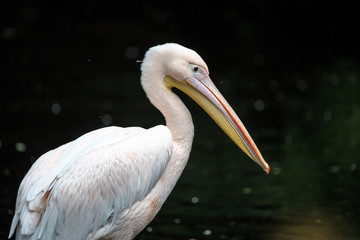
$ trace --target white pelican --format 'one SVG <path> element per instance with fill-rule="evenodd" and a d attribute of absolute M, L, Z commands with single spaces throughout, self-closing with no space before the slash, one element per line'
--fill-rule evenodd
<path fill-rule="evenodd" d="M 200 56 L 194 51 L 179 45 L 170 43 L 149 48 L 141 65 L 141 84 L 152 104 L 161 111 L 166 121 L 166 126 L 160 125 L 147 129 L 136 127 L 123 128 L 112 126 L 90 132 L 69 143 L 63 145 L 42 155 L 32 166 L 20 184 L 16 204 L 16 208 L 9 235 L 9 239 L 14 233 L 17 227 L 16 239 L 64 239 L 119 239 L 126 240 L 133 239 L 156 215 L 174 187 L 188 161 L 194 134 L 194 127 L 190 113 L 181 100 L 170 90 L 174 87 L 186 93 L 198 103 L 242 150 L 268 173 L 270 169 L 244 126 L 235 113 L 211 81 L 207 66 Z"/>

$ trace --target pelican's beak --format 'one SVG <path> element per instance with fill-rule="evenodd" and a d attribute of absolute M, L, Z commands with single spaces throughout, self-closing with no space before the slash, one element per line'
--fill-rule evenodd
<path fill-rule="evenodd" d="M 260 152 L 243 124 L 234 111 L 214 85 L 209 76 L 204 76 L 200 79 L 189 77 L 180 82 L 169 76 L 164 77 L 165 85 L 170 89 L 175 87 L 184 92 L 200 105 L 234 142 L 242 150 L 252 159 L 263 168 L 266 173 L 270 173 L 270 168 L 263 158 Z"/>

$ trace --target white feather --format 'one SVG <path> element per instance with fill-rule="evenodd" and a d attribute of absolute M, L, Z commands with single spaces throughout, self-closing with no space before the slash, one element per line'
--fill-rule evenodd
<path fill-rule="evenodd" d="M 28 192 L 24 191 L 19 194 L 18 199 L 24 199 L 23 195 L 27 195 L 27 199 L 21 210 L 17 209 L 16 215 L 21 214 L 19 227 L 22 235 L 32 236 L 28 239 L 82 239 L 90 233 L 94 233 L 120 215 L 123 210 L 130 207 L 137 201 L 141 200 L 154 186 L 163 172 L 171 156 L 172 148 L 172 139 L 170 131 L 164 126 L 157 126 L 148 130 L 137 128 L 126 128 L 110 127 L 97 130 L 84 135 L 67 145 L 49 171 L 36 180 L 35 184 Z M 15 217 L 12 228 L 18 224 L 19 217 Z M 40 201 L 38 196 L 47 197 L 46 201 Z M 53 155 L 59 151 L 52 151 Z M 34 226 L 34 221 L 39 224 Z"/>

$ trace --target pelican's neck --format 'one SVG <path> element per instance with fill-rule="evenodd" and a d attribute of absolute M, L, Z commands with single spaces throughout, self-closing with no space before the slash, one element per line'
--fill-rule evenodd
<path fill-rule="evenodd" d="M 160 68 L 154 67 L 154 65 L 144 61 L 142 67 L 142 72 L 141 83 L 150 101 L 163 115 L 166 121 L 166 125 L 171 132 L 173 141 L 173 149 L 171 158 L 156 188 L 162 189 L 159 192 L 159 202 L 162 204 L 166 199 L 175 185 L 186 165 L 190 154 L 194 133 L 194 127 L 190 113 L 180 98 L 165 86 L 164 80 L 166 73 L 162 72 Z M 149 57 L 146 61 L 150 61 Z M 158 187 L 162 185 L 164 187 Z"/>
<path fill-rule="evenodd" d="M 191 146 L 194 134 L 194 128 L 191 115 L 189 111 L 179 97 L 170 90 L 166 88 L 163 80 L 165 76 L 158 74 L 147 74 L 147 72 L 143 72 L 142 82 L 155 82 L 146 78 L 162 79 L 162 81 L 157 80 L 162 84 L 153 84 L 150 89 L 143 84 L 145 91 L 148 97 L 151 102 L 163 115 L 165 117 L 166 125 L 171 131 L 174 143 L 185 144 Z"/>

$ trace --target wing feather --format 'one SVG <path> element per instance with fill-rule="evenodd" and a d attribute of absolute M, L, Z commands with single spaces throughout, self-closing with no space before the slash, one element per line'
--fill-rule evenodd
<path fill-rule="evenodd" d="M 109 127 L 86 134 L 51 154 L 58 154 L 58 158 L 50 169 L 37 179 L 28 192 L 24 187 L 18 197 L 20 209 L 16 211 L 13 222 L 12 232 L 20 220 L 21 234 L 27 235 L 28 239 L 85 239 L 89 234 L 93 234 L 117 217 L 121 212 L 130 207 L 149 193 L 160 177 L 170 158 L 172 150 L 172 139 L 170 131 L 164 126 L 157 126 L 147 130 L 136 128 L 125 128 Z M 35 209 L 40 217 L 36 224 L 32 224 L 31 214 Z M 30 222 L 31 227 L 23 227 Z"/>
<path fill-rule="evenodd" d="M 131 137 L 140 131 L 145 131 L 141 128 L 127 128 L 111 127 L 107 127 L 90 132 L 85 134 L 69 144 L 56 161 L 49 171 L 37 181 L 35 183 L 31 188 L 27 195 L 27 200 L 32 201 L 40 192 L 44 193 L 53 186 L 52 184 L 56 178 L 61 176 L 62 172 L 65 172 L 69 166 L 71 166 L 74 161 L 82 156 L 95 149 L 103 147 L 113 143 L 126 140 L 126 138 Z"/>

